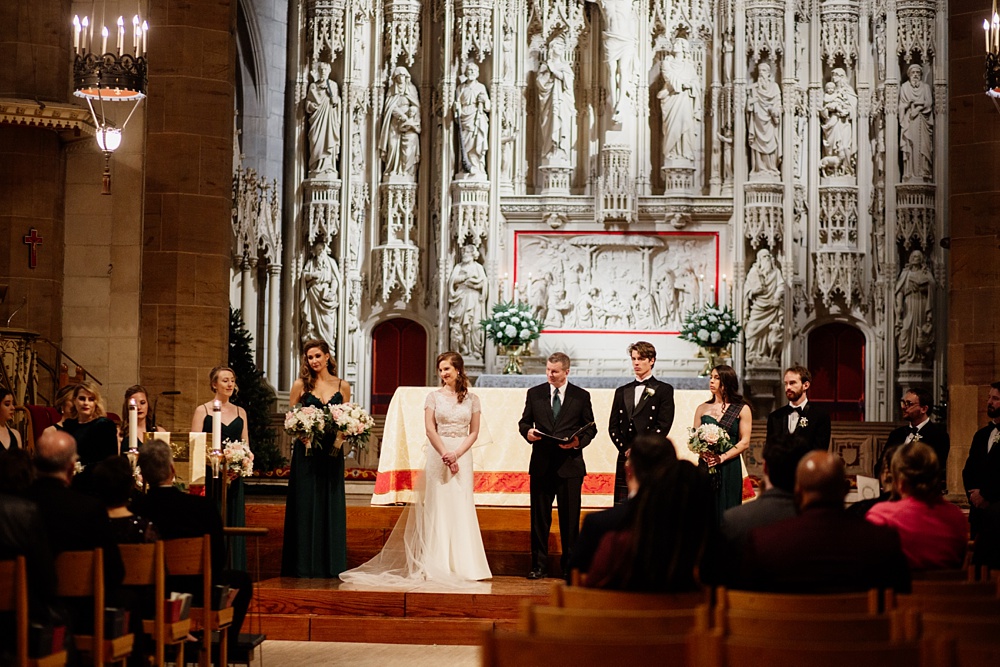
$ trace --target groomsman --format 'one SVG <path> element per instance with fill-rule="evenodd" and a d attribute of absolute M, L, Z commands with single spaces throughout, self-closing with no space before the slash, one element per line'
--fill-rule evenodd
<path fill-rule="evenodd" d="M 963 481 L 970 505 L 969 517 L 972 535 L 976 540 L 973 558 L 975 563 L 988 565 L 994 568 L 1000 567 L 1000 382 L 993 382 L 988 395 L 986 409 L 990 422 L 974 434 L 963 474 Z"/>
<path fill-rule="evenodd" d="M 796 448 L 802 448 L 802 455 L 812 450 L 828 450 L 831 436 L 831 423 L 829 415 L 820 407 L 810 404 L 807 393 L 811 383 L 811 372 L 806 368 L 796 364 L 785 371 L 783 381 L 788 404 L 770 413 L 767 423 L 767 433 L 763 456 L 766 460 L 769 444 L 777 442 L 794 442 Z"/>
<path fill-rule="evenodd" d="M 945 492 L 947 461 L 950 448 L 950 438 L 947 430 L 943 425 L 930 421 L 929 413 L 933 405 L 933 397 L 929 391 L 921 387 L 907 389 L 900 402 L 902 417 L 907 424 L 890 432 L 886 442 L 886 450 L 892 445 L 902 445 L 917 439 L 933 448 L 938 457 L 942 474 L 941 490 Z M 889 465 L 889 461 L 880 460 L 877 473 L 883 465 Z"/>
<path fill-rule="evenodd" d="M 533 387 L 527 391 L 525 407 L 519 423 L 520 434 L 533 446 L 529 466 L 532 566 L 527 578 L 540 579 L 546 575 L 548 556 L 548 539 L 551 526 L 553 500 L 558 500 L 558 515 L 562 547 L 561 568 L 565 572 L 579 531 L 582 481 L 586 473 L 582 449 L 590 443 L 597 431 L 589 392 L 568 382 L 570 359 L 566 354 L 557 351 L 548 358 L 546 366 L 547 383 Z"/>
<path fill-rule="evenodd" d="M 613 401 L 609 423 L 609 434 L 618 451 L 613 502 L 617 505 L 625 503 L 629 495 L 625 469 L 625 463 L 628 452 L 637 437 L 649 433 L 663 434 L 663 446 L 671 446 L 666 439 L 672 425 L 675 409 L 672 386 L 656 379 L 652 373 L 656 358 L 655 348 L 651 343 L 640 341 L 627 346 L 636 380 L 617 388 Z"/>

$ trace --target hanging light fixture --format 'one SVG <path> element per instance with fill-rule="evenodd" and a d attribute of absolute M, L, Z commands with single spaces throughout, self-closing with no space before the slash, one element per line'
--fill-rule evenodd
<path fill-rule="evenodd" d="M 100 17 L 96 0 L 91 16 L 73 16 L 74 80 L 74 95 L 86 99 L 95 123 L 97 142 L 105 157 L 102 194 L 111 194 L 110 156 L 121 144 L 123 130 L 146 94 L 147 84 L 147 67 L 146 54 L 148 23 L 142 19 L 138 2 L 128 32 L 124 16 L 120 13 L 110 29 L 105 22 L 116 14 L 115 10 L 108 14 L 107 1 L 101 3 Z M 113 108 L 121 105 L 127 108 L 130 103 L 132 107 L 125 113 L 110 113 Z M 125 116 L 120 124 L 113 119 Z M 99 104 L 95 110 L 94 100 Z M 122 1 L 121 5 L 131 5 Z"/>

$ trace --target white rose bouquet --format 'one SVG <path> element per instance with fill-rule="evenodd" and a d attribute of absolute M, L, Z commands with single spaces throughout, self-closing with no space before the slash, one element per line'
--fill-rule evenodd
<path fill-rule="evenodd" d="M 374 420 L 360 405 L 353 403 L 342 403 L 327 407 L 330 423 L 330 427 L 340 435 L 347 444 L 361 451 L 366 449 L 370 436 L 371 430 L 374 425 Z M 342 445 L 339 438 L 334 446 L 338 448 Z"/>
<path fill-rule="evenodd" d="M 286 433 L 303 441 L 308 453 L 312 446 L 327 430 L 328 413 L 323 409 L 310 406 L 296 406 L 286 413 L 284 427 Z"/>
<path fill-rule="evenodd" d="M 488 340 L 498 345 L 511 346 L 524 345 L 538 338 L 543 324 L 532 314 L 527 303 L 500 302 L 494 305 L 490 317 L 482 320 L 481 324 Z"/>
<path fill-rule="evenodd" d="M 725 348 L 738 340 L 741 327 L 730 307 L 720 308 L 713 304 L 706 304 L 699 307 L 691 308 L 684 317 L 680 335 L 680 339 L 693 343 L 701 347 L 712 347 Z"/>
<path fill-rule="evenodd" d="M 718 456 L 735 447 L 727 431 L 717 424 L 706 423 L 701 425 L 696 429 L 689 427 L 689 437 L 688 446 L 689 450 L 697 454 L 710 453 Z M 718 472 L 716 467 L 710 467 L 709 472 L 714 475 Z"/>
<path fill-rule="evenodd" d="M 254 464 L 254 456 L 247 442 L 242 440 L 225 440 L 223 443 L 223 456 L 227 470 L 231 477 L 247 477 L 252 475 Z"/>

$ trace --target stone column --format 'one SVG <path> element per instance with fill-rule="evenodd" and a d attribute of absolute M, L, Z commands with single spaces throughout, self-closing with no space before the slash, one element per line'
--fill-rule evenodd
<path fill-rule="evenodd" d="M 166 0 L 150 6 L 148 127 L 145 190 L 141 312 L 141 380 L 154 391 L 180 390 L 176 401 L 160 401 L 158 421 L 168 429 L 187 430 L 195 405 L 209 398 L 208 373 L 213 366 L 227 362 L 232 180 L 236 1 L 226 0 L 192 3 L 181 0 Z"/>
<path fill-rule="evenodd" d="M 9 323 L 13 327 L 33 330 L 58 343 L 62 336 L 62 294 L 65 175 L 64 153 L 58 134 L 50 128 L 18 125 L 0 125 L 0 283 L 7 286 L 6 298 L 0 306 L 0 326 L 6 325 L 7 320 L 27 297 L 27 302 Z M 0 99 L 27 101 L 34 108 L 36 101 L 66 103 L 70 86 L 71 42 L 68 3 L 55 0 L 8 0 L 0 4 L 0 52 L 9 65 L 0 69 Z M 30 246 L 23 241 L 33 227 L 42 241 L 36 248 L 36 267 L 30 268 Z"/>
<path fill-rule="evenodd" d="M 1000 248 L 1000 211 L 995 204 L 1000 198 L 1000 172 L 993 157 L 1000 149 L 1000 137 L 986 131 L 987 125 L 1000 121 L 992 103 L 984 94 L 982 80 L 984 65 L 982 33 L 970 30 L 948 32 L 949 71 L 953 74 L 948 89 L 948 185 L 947 194 L 950 228 L 950 251 L 948 255 L 948 323 L 947 378 L 949 393 L 948 426 L 951 438 L 948 472 L 948 489 L 954 493 L 962 494 L 961 472 L 966 460 L 973 433 L 986 423 L 985 403 L 990 383 L 1000 380 L 1000 345 L 996 333 L 1000 320 Z M 982 22 L 985 7 L 950 0 L 948 4 L 950 24 L 972 26 Z"/>

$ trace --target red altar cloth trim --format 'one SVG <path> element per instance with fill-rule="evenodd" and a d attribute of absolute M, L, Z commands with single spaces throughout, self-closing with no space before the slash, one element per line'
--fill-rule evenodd
<path fill-rule="evenodd" d="M 495 471 L 491 472 L 474 472 L 474 493 L 528 493 L 530 488 L 530 476 L 525 472 L 512 472 Z M 396 470 L 377 473 L 374 494 L 379 495 L 394 491 L 413 490 L 415 476 L 422 471 L 408 470 Z M 614 474 L 610 473 L 587 474 L 584 478 L 581 492 L 585 495 L 601 495 L 612 494 L 614 489 Z"/>

